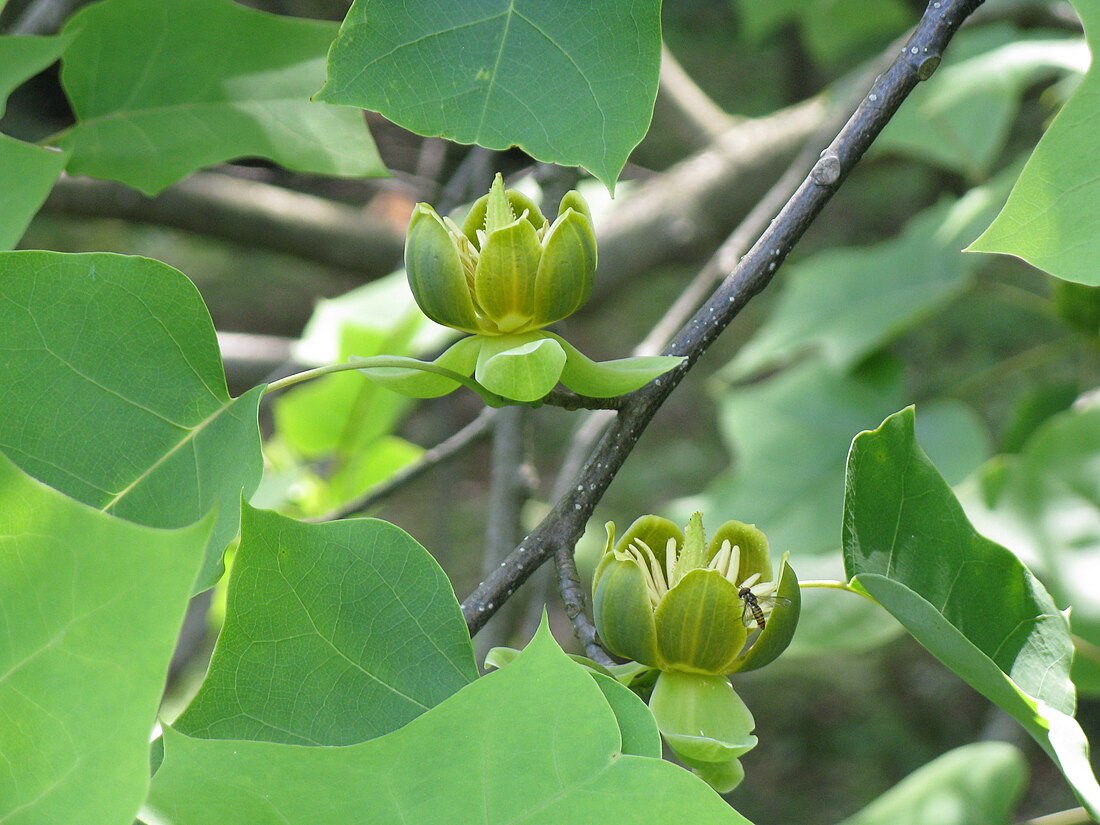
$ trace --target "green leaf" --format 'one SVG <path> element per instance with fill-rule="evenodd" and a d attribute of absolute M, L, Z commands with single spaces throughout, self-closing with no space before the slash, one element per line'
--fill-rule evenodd
<path fill-rule="evenodd" d="M 631 690 L 612 677 L 593 672 L 591 676 L 603 693 L 606 700 L 615 714 L 622 738 L 621 753 L 656 759 L 661 759 L 662 750 L 660 734 L 653 716 L 646 704 Z"/>
<path fill-rule="evenodd" d="M 797 567 L 806 554 L 829 552 L 838 548 L 841 526 L 845 460 L 853 435 L 873 425 L 906 401 L 898 363 L 878 358 L 851 375 L 840 374 L 814 359 L 766 381 L 730 390 L 719 398 L 719 424 L 736 457 L 734 470 L 716 478 L 699 498 L 677 504 L 679 512 L 698 510 L 723 514 L 756 524 L 767 535 L 774 552 L 790 551 Z M 989 437 L 977 415 L 959 402 L 943 402 L 922 407 L 921 435 L 936 440 L 933 456 L 949 465 L 951 481 L 960 481 L 989 455 Z"/>
<path fill-rule="evenodd" d="M 875 151 L 897 152 L 912 156 L 979 180 L 987 176 L 1001 154 L 1018 111 L 1022 94 L 1037 82 L 1068 72 L 1083 72 L 1088 66 L 1089 54 L 1081 38 L 1054 38 L 1026 32 L 1007 25 L 996 25 L 962 32 L 953 40 L 945 63 L 927 83 L 920 84 L 875 142 Z"/>
<path fill-rule="evenodd" d="M 602 362 L 594 362 L 562 338 L 552 333 L 546 333 L 560 344 L 566 353 L 567 359 L 561 375 L 562 383 L 575 392 L 589 397 L 609 398 L 635 391 L 659 376 L 679 366 L 685 359 L 675 356 L 638 356 Z"/>
<path fill-rule="evenodd" d="M 17 244 L 33 217 L 47 197 L 68 159 L 68 153 L 23 142 L 0 134 L 0 250 L 10 249 Z"/>
<path fill-rule="evenodd" d="M 213 324 L 196 288 L 181 272 L 154 260 L 101 253 L 73 255 L 48 252 L 0 252 L 0 449 L 30 474 L 81 502 L 134 522 L 157 527 L 187 526 L 215 508 L 218 516 L 196 587 L 209 587 L 218 577 L 222 552 L 238 531 L 240 499 L 253 493 L 262 473 L 257 416 L 259 388 L 236 399 L 229 398 Z"/>
<path fill-rule="evenodd" d="M 1040 575 L 1059 605 L 1072 606 L 1071 619 L 1073 632 L 1084 642 L 1074 665 L 1100 664 L 1100 594 L 1096 586 L 1096 571 L 1100 565 L 1100 475 L 1096 471 L 1100 457 L 1100 408 L 1068 412 L 1052 417 L 1028 440 L 1016 462 L 998 461 L 996 489 L 987 488 L 982 495 L 971 486 L 964 501 L 968 515 L 983 534 L 1008 548 Z M 1094 678 L 1078 688 L 1088 688 L 1090 693 L 1100 690 L 1100 682 Z M 985 468 L 986 475 L 995 469 L 992 463 Z"/>
<path fill-rule="evenodd" d="M 1026 788 L 1028 773 L 1027 761 L 1016 747 L 1000 742 L 980 742 L 954 749 L 917 770 L 855 815 L 844 820 L 840 825 L 979 825 L 1007 825 L 1012 822 L 1013 813 Z"/>
<path fill-rule="evenodd" d="M 0 36 L 0 118 L 4 115 L 8 97 L 16 88 L 48 67 L 60 58 L 71 38 L 67 36 L 32 37 L 28 36 Z"/>
<path fill-rule="evenodd" d="M 1015 186 L 1005 207 L 985 232 L 969 247 L 968 251 L 1001 253 L 1013 255 L 1060 278 L 1100 286 L 1100 272 L 1095 263 L 1100 257 L 1100 211 L 1095 208 L 1100 199 L 1100 154 L 1095 126 L 1100 114 L 1100 61 L 1094 60 L 1083 81 L 1039 142 Z M 1083 23 L 1091 53 L 1096 56 L 1100 42 L 1100 5 L 1076 0 L 1074 6 Z"/>
<path fill-rule="evenodd" d="M 539 331 L 522 335 L 483 337 L 474 375 L 475 379 L 488 390 L 505 398 L 521 402 L 532 402 L 541 399 L 557 385 L 567 358 L 565 351 L 556 340 Z"/>
<path fill-rule="evenodd" d="M 152 195 L 200 168 L 239 157 L 263 157 L 297 171 L 346 176 L 378 176 L 386 173 L 360 115 L 309 100 L 322 81 L 324 56 L 337 30 L 331 23 L 279 17 L 247 9 L 226 0 L 160 0 L 153 14 L 146 0 L 107 0 L 79 11 L 63 30 L 74 38 L 63 59 L 62 81 L 78 120 L 62 143 L 73 151 L 69 172 L 119 180 Z"/>
<path fill-rule="evenodd" d="M 954 203 L 942 203 L 917 215 L 899 237 L 868 247 L 855 247 L 824 252 L 796 264 L 769 319 L 720 374 L 728 380 L 738 379 L 789 360 L 807 351 L 819 351 L 825 360 L 839 369 L 848 369 L 879 348 L 925 320 L 964 289 L 981 261 L 958 252 L 992 217 L 1005 199 L 1012 178 L 1005 174 L 987 186 L 975 188 Z"/>
<path fill-rule="evenodd" d="M 517 661 L 469 685 L 445 702 L 387 736 L 353 746 L 316 748 L 271 743 L 197 740 L 171 730 L 166 733 L 166 759 L 155 779 L 147 807 L 158 816 L 191 825 L 240 821 L 254 825 L 329 822 L 368 822 L 372 825 L 438 822 L 520 822 L 537 825 L 567 822 L 612 822 L 628 825 L 677 820 L 737 825 L 747 822 L 694 776 L 662 760 L 624 753 L 617 718 L 592 676 L 561 653 L 545 625 Z"/>
<path fill-rule="evenodd" d="M 1013 554 L 974 531 L 949 487 L 916 442 L 912 407 L 888 417 L 877 430 L 861 433 L 853 442 L 848 465 L 844 513 L 844 554 L 846 571 L 855 586 L 861 587 L 893 614 L 922 645 L 965 681 L 1018 720 L 1062 770 L 1080 800 L 1093 817 L 1100 815 L 1100 789 L 1088 763 L 1088 742 L 1073 716 L 1076 695 L 1069 676 L 1072 653 L 1068 622 L 1043 587 Z"/>
<path fill-rule="evenodd" d="M 342 745 L 364 741 L 394 731 L 478 678 L 469 634 L 447 577 L 427 551 L 401 529 L 376 519 L 356 519 L 310 525 L 272 513 L 245 507 L 242 520 L 242 539 L 231 570 L 224 623 L 207 676 L 194 700 L 174 724 L 177 731 L 202 738 L 257 740 L 309 745 Z"/>
<path fill-rule="evenodd" d="M 471 0 L 443 5 L 425 0 L 410 0 L 398 6 L 374 0 L 355 0 L 330 54 L 327 83 L 317 96 L 320 100 L 374 110 L 411 131 L 500 150 L 516 145 L 536 159 L 568 166 L 584 165 L 611 190 L 628 156 L 648 130 L 657 88 L 660 57 L 660 0 L 606 0 L 597 6 L 579 0 L 545 3 L 534 0 Z"/>
<path fill-rule="evenodd" d="M 9 823 L 79 823 L 111 825 L 131 822 L 144 798 L 149 780 L 149 736 L 154 724 L 170 660 L 212 523 L 211 519 L 181 530 L 163 531 L 137 525 L 94 511 L 31 479 L 0 454 L 0 719 L 0 820 Z"/>

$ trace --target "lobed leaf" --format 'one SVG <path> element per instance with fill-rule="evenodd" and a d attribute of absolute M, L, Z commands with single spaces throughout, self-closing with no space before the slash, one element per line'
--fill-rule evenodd
<path fill-rule="evenodd" d="M 213 509 L 218 514 L 196 588 L 205 589 L 219 577 L 222 552 L 238 531 L 240 500 L 254 492 L 262 473 L 257 416 L 260 387 L 234 400 L 228 394 L 213 324 L 198 292 L 182 273 L 155 260 L 102 253 L 72 255 L 49 252 L 0 252 L 0 450 L 35 478 L 86 504 L 134 522 L 157 527 L 178 527 L 193 523 Z"/>
<path fill-rule="evenodd" d="M 324 56 L 337 30 L 332 23 L 274 16 L 224 0 L 159 0 L 152 9 L 145 0 L 108 0 L 84 8 L 69 20 L 63 33 L 74 38 L 63 59 L 62 80 L 78 122 L 61 143 L 72 151 L 69 172 L 122 181 L 151 196 L 199 168 L 239 157 L 264 157 L 296 171 L 345 176 L 379 176 L 387 173 L 360 116 L 309 100 L 322 81 Z"/>
<path fill-rule="evenodd" d="M 14 825 L 71 822 L 108 825 L 132 822 L 149 784 L 149 741 L 179 630 L 212 524 L 212 518 L 181 530 L 167 531 L 140 526 L 97 512 L 30 478 L 0 454 L 0 720 L 0 821 Z"/>
<path fill-rule="evenodd" d="M 312 525 L 246 506 L 242 520 L 242 539 L 230 574 L 225 621 L 207 675 L 194 700 L 174 724 L 178 732 L 204 738 L 254 740 L 311 745 L 340 745 L 364 741 L 396 730 L 477 678 L 470 638 L 448 579 L 428 552 L 398 527 L 369 518 Z"/>
<path fill-rule="evenodd" d="M 1100 153 L 1098 149 L 1096 124 L 1100 114 L 1100 68 L 1094 59 L 1082 82 L 1041 139 L 1019 178 L 1003 210 L 979 238 L 970 245 L 968 251 L 1001 253 L 1013 255 L 1059 278 L 1092 285 L 1100 285 L 1100 269 L 1095 265 L 1100 256 L 1100 211 L 1095 207 L 1100 201 Z M 1073 4 L 1083 24 L 1090 50 L 1095 58 L 1100 44 L 1100 8 L 1093 2 L 1074 0 Z"/>
<path fill-rule="evenodd" d="M 847 469 L 843 530 L 845 569 L 852 582 L 875 598 L 926 648 L 965 681 L 1018 720 L 1062 770 L 1083 805 L 1094 817 L 1100 814 L 1100 788 L 1088 763 L 1088 742 L 1073 716 L 1076 695 L 1069 677 L 1073 653 L 1068 622 L 1039 581 L 1009 551 L 978 534 L 968 522 L 957 499 L 916 442 L 912 407 L 888 417 L 877 430 L 861 433 L 853 442 Z"/>
<path fill-rule="evenodd" d="M 166 759 L 155 777 L 148 807 L 153 815 L 194 825 L 240 821 L 263 823 L 365 822 L 380 825 L 415 822 L 490 822 L 541 825 L 565 822 L 613 822 L 629 825 L 676 819 L 713 823 L 747 823 L 701 781 L 663 760 L 626 753 L 617 718 L 597 682 L 559 649 L 544 625 L 524 653 L 511 664 L 480 679 L 394 733 L 355 746 L 318 748 L 271 743 L 197 740 L 171 730 L 166 733 Z"/>
<path fill-rule="evenodd" d="M 317 96 L 319 100 L 374 110 L 411 131 L 501 150 L 515 145 L 539 160 L 570 166 L 584 165 L 611 190 L 629 155 L 648 130 L 656 94 L 660 59 L 660 0 L 606 0 L 597 6 L 582 0 L 562 0 L 549 4 L 533 0 L 473 0 L 443 5 L 425 0 L 411 0 L 397 6 L 377 0 L 354 0 L 330 54 L 327 83 Z"/>
<path fill-rule="evenodd" d="M 0 250 L 10 249 L 18 243 L 30 222 L 46 199 L 65 166 L 68 159 L 68 153 L 51 148 L 41 147 L 0 134 Z"/>

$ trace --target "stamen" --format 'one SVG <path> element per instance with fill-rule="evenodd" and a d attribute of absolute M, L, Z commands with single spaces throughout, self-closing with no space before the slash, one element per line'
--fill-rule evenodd
<path fill-rule="evenodd" d="M 761 577 L 760 573 L 755 573 L 750 576 L 741 582 L 740 587 L 747 587 L 751 588 Z"/>
<path fill-rule="evenodd" d="M 641 538 L 635 538 L 634 542 L 643 549 L 645 554 L 651 579 L 655 590 L 659 598 L 664 596 L 668 591 L 668 586 L 664 579 L 659 565 L 651 548 Z"/>
<path fill-rule="evenodd" d="M 666 542 L 665 554 L 666 580 L 670 588 L 676 583 L 673 578 L 673 574 L 677 559 L 677 550 L 675 538 L 671 537 Z"/>
<path fill-rule="evenodd" d="M 728 541 L 724 541 L 721 547 L 709 564 L 708 568 L 716 571 L 724 577 L 727 575 L 729 567 L 729 560 L 731 549 Z"/>
<path fill-rule="evenodd" d="M 731 555 L 728 568 L 726 575 L 727 580 L 736 586 L 736 578 L 739 573 L 741 557 L 741 551 L 739 545 L 734 545 L 731 551 Z"/>

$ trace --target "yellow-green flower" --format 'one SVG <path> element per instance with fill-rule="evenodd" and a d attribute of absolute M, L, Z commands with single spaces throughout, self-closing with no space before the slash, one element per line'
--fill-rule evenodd
<path fill-rule="evenodd" d="M 707 544 L 700 514 L 693 515 L 684 532 L 669 520 L 650 515 L 638 519 L 616 543 L 614 525 L 609 522 L 607 545 L 594 577 L 593 614 L 600 638 L 610 651 L 660 670 L 715 675 L 757 668 L 774 659 L 790 642 L 799 613 L 799 595 L 796 577 L 784 561 L 780 579 L 773 579 L 765 535 L 752 525 L 728 520 Z"/>
<path fill-rule="evenodd" d="M 513 335 L 536 330 L 569 316 L 584 304 L 592 290 L 597 260 L 596 241 L 588 205 L 577 191 L 570 191 L 562 198 L 556 220 L 548 222 L 534 201 L 517 191 L 505 189 L 502 176 L 498 173 L 488 194 L 474 203 L 461 228 L 449 218 L 443 218 L 427 203 L 416 204 L 407 234 L 405 260 L 408 279 L 416 302 L 431 320 L 467 332 L 485 335 Z"/>

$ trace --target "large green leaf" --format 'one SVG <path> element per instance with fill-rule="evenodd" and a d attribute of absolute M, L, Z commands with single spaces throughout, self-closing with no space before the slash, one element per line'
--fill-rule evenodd
<path fill-rule="evenodd" d="M 312 525 L 246 506 L 242 520 L 242 539 L 232 567 L 224 623 L 209 671 L 195 699 L 176 722 L 177 731 L 205 738 L 258 740 L 313 745 L 351 744 L 390 733 L 434 706 L 478 677 L 469 635 L 448 579 L 428 552 L 399 528 L 375 519 L 349 520 Z"/>
<path fill-rule="evenodd" d="M 1017 719 L 1057 763 L 1081 801 L 1094 817 L 1100 815 L 1100 790 L 1088 761 L 1088 741 L 1074 718 L 1075 694 L 1069 671 L 1073 653 L 1068 622 L 1044 588 L 1011 552 L 976 533 L 954 495 L 916 441 L 912 407 L 888 417 L 878 429 L 859 434 L 853 442 L 847 469 L 844 514 L 844 554 L 846 571 L 852 582 L 875 598 L 926 648 L 965 681 Z"/>
<path fill-rule="evenodd" d="M 920 84 L 875 141 L 875 151 L 901 152 L 967 175 L 972 180 L 982 180 L 992 169 L 1004 147 L 1024 92 L 1038 81 L 1067 72 L 1083 72 L 1088 66 L 1089 53 L 1083 39 L 1024 33 L 1006 24 L 961 31 L 952 41 L 946 65 L 940 68 L 929 82 Z M 979 229 L 983 229 L 993 216 L 988 217 Z"/>
<path fill-rule="evenodd" d="M 251 825 L 362 822 L 374 825 L 441 822 L 524 823 L 528 825 L 611 822 L 626 825 L 670 821 L 743 824 L 747 822 L 692 774 L 658 759 L 624 753 L 617 718 L 593 678 L 559 649 L 545 626 L 516 662 L 473 683 L 442 704 L 389 735 L 353 746 L 318 748 L 269 743 L 191 739 L 170 729 L 165 735 L 166 758 L 154 781 L 147 808 L 165 820 L 196 825 L 234 821 Z"/>
<path fill-rule="evenodd" d="M 898 363 L 878 358 L 851 375 L 837 372 L 818 360 L 809 361 L 762 383 L 729 389 L 719 400 L 719 422 L 724 439 L 731 444 L 735 459 L 733 470 L 715 479 L 699 498 L 685 503 L 679 509 L 686 514 L 697 508 L 717 516 L 755 523 L 767 534 L 774 552 L 791 551 L 793 563 L 802 574 L 798 556 L 835 550 L 839 544 L 844 483 L 844 462 L 853 435 L 873 425 L 906 401 Z M 947 467 L 952 481 L 960 481 L 988 456 L 988 434 L 971 409 L 954 401 L 925 405 L 921 419 L 922 436 L 930 440 L 930 452 Z"/>
<path fill-rule="evenodd" d="M 1007 547 L 1039 574 L 1059 604 L 1072 607 L 1071 621 L 1074 634 L 1083 641 L 1074 662 L 1074 678 L 1079 690 L 1100 693 L 1100 473 L 1100 407 L 1086 410 L 1065 412 L 1049 420 L 1030 438 L 1015 461 L 993 460 L 983 474 L 985 483 L 971 485 L 964 500 L 968 515 L 983 534 Z"/>
<path fill-rule="evenodd" d="M 169 664 L 212 520 L 173 532 L 143 527 L 94 511 L 31 479 L 0 454 L 0 720 L 0 820 L 9 825 L 68 823 L 115 825 L 131 822 L 147 792 L 149 743 Z"/>
<path fill-rule="evenodd" d="M 397 5 L 379 0 L 355 0 L 330 54 L 327 83 L 318 95 L 320 100 L 375 110 L 414 132 L 502 150 L 516 144 L 536 159 L 568 166 L 583 165 L 611 189 L 627 158 L 648 130 L 656 94 L 660 59 L 660 0 L 605 0 L 595 5 L 585 0 L 472 0 L 442 4 L 425 0 L 409 0 Z"/>
<path fill-rule="evenodd" d="M 14 36 L 0 36 L 0 118 L 4 114 L 8 97 L 14 89 L 58 60 L 69 42 L 69 37 L 57 36 L 46 37 Z"/>
<path fill-rule="evenodd" d="M 68 159 L 68 153 L 52 148 L 40 147 L 0 134 L 0 250 L 10 249 L 17 244 L 33 217 L 47 197 Z"/>
<path fill-rule="evenodd" d="M 969 247 L 969 251 L 996 252 L 1014 255 L 1060 278 L 1093 285 L 1100 285 L 1100 216 L 1100 139 L 1096 125 L 1100 117 L 1100 67 L 1095 58 L 1083 81 L 1043 136 L 1024 169 L 1003 210 L 985 232 Z M 1074 5 L 1082 21 L 1092 54 L 1096 56 L 1100 43 L 1100 6 L 1091 0 L 1075 0 Z"/>
<path fill-rule="evenodd" d="M 733 380 L 788 360 L 808 350 L 819 351 L 828 362 L 841 369 L 847 369 L 926 318 L 964 289 L 981 261 L 958 251 L 988 223 L 1003 202 L 1012 179 L 1003 175 L 998 181 L 973 189 L 956 202 L 937 205 L 914 218 L 899 237 L 868 247 L 855 247 L 824 252 L 796 265 L 770 318 L 720 374 Z"/>
<path fill-rule="evenodd" d="M 855 815 L 844 820 L 840 825 L 1010 825 L 1015 808 L 1026 789 L 1028 772 L 1027 762 L 1017 748 L 1002 742 L 982 742 L 964 746 L 948 752 L 914 772 Z"/>
<path fill-rule="evenodd" d="M 73 151 L 70 172 L 119 180 L 152 195 L 201 167 L 240 157 L 260 156 L 299 171 L 346 176 L 382 175 L 386 173 L 360 115 L 309 100 L 324 78 L 324 55 L 337 30 L 331 23 L 279 17 L 251 10 L 225 0 L 160 0 L 152 6 L 145 0 L 109 0 L 83 8 L 64 28 L 74 39 L 64 55 L 62 79 L 78 122 L 62 143 Z"/>
<path fill-rule="evenodd" d="M 0 252 L 0 449 L 30 474 L 82 502 L 132 521 L 161 528 L 188 525 L 216 508 L 217 520 L 197 586 L 200 590 L 217 579 L 222 551 L 237 533 L 241 495 L 252 495 L 262 473 L 257 416 L 258 388 L 237 399 L 229 398 L 213 325 L 195 286 L 173 267 L 148 259 L 98 253 L 74 255 L 46 252 Z"/>

